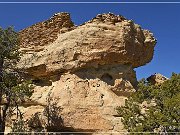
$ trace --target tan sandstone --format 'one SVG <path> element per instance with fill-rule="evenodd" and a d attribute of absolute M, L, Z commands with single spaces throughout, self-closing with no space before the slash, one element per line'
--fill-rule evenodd
<path fill-rule="evenodd" d="M 154 73 L 156 74 L 152 75 L 146 79 L 152 84 L 155 85 L 159 85 L 163 83 L 167 80 L 168 80 L 168 78 L 164 76 L 159 73 Z"/>
<path fill-rule="evenodd" d="M 18 67 L 23 70 L 26 71 L 29 78 L 33 79 L 35 89 L 30 101 L 24 110 L 26 116 L 29 117 L 30 114 L 35 113 L 39 109 L 31 109 L 36 107 L 40 109 L 47 104 L 47 97 L 49 96 L 58 103 L 57 105 L 62 107 L 62 111 L 60 113 L 63 119 L 65 127 L 71 128 L 71 131 L 88 132 L 121 132 L 125 131 L 121 122 L 121 118 L 117 116 L 116 107 L 123 105 L 130 93 L 135 91 L 137 82 L 134 68 L 145 65 L 152 60 L 156 40 L 151 32 L 147 30 L 143 30 L 139 25 L 135 24 L 132 20 L 128 20 L 122 16 L 111 14 L 113 13 L 104 14 L 100 14 L 91 20 L 79 26 L 74 26 L 68 13 L 58 13 L 49 20 L 34 25 L 19 32 L 21 43 L 21 51 L 23 52 L 23 56 L 19 63 Z"/>

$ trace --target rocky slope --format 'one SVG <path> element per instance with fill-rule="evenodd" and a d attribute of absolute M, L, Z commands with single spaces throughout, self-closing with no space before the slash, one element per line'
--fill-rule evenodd
<path fill-rule="evenodd" d="M 111 14 L 113 13 L 104 14 L 100 14 L 91 20 L 79 26 L 75 26 L 71 20 L 69 13 L 58 13 L 48 20 L 34 25 L 19 32 L 21 43 L 21 51 L 23 52 L 23 56 L 19 63 L 18 67 L 27 72 L 28 77 L 33 80 L 35 87 L 31 100 L 23 109 L 26 119 L 36 112 L 43 112 L 43 106 L 47 105 L 47 97 L 51 97 L 52 100 L 57 103 L 57 106 L 61 106 L 62 110 L 60 113 L 63 119 L 65 127 L 70 131 L 89 132 L 87 131 L 98 132 L 120 132 L 124 131 L 123 126 L 120 120 L 122 118 L 116 116 L 116 107 L 123 105 L 125 100 L 131 92 L 134 92 L 137 84 L 136 75 L 133 68 L 145 65 L 152 60 L 156 40 L 151 32 L 147 30 L 143 30 L 139 25 L 135 24 L 132 20 L 128 20 L 122 16 Z"/>

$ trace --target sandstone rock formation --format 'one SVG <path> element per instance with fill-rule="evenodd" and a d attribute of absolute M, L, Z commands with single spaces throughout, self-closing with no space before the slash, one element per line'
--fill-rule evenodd
<path fill-rule="evenodd" d="M 155 85 L 159 85 L 166 81 L 167 79 L 168 81 L 168 78 L 164 76 L 159 73 L 154 73 L 156 74 L 152 75 L 146 79 L 152 84 Z"/>
<path fill-rule="evenodd" d="M 36 112 L 41 112 L 47 103 L 47 98 L 48 96 L 58 103 L 57 105 L 62 107 L 62 112 L 59 112 L 64 120 L 64 124 L 70 131 L 89 132 L 87 131 L 98 132 L 120 132 L 125 131 L 120 120 L 121 118 L 117 116 L 115 108 L 124 104 L 125 100 L 131 92 L 134 92 L 137 84 L 136 75 L 133 68 L 145 65 L 152 60 L 156 40 L 150 31 L 141 29 L 139 25 L 135 24 L 132 20 L 128 20 L 122 16 L 111 14 L 113 13 L 104 14 L 100 14 L 91 20 L 79 26 L 74 26 L 68 13 L 58 13 L 49 20 L 32 26 L 19 32 L 21 43 L 21 51 L 23 52 L 23 56 L 19 63 L 18 67 L 27 72 L 28 77 L 33 80 L 35 87 L 31 100 L 24 108 L 25 115 L 26 119 Z"/>

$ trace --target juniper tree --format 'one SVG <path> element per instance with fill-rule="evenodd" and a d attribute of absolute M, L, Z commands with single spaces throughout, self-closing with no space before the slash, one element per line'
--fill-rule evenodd
<path fill-rule="evenodd" d="M 180 133 L 180 74 L 177 74 L 173 73 L 170 79 L 166 81 L 160 85 L 153 85 L 144 79 L 139 82 L 138 91 L 131 96 L 128 100 L 126 100 L 125 106 L 117 108 L 119 115 L 122 116 L 122 121 L 125 127 L 128 131 L 129 132 L 159 132 L 157 133 L 163 132 L 163 134 L 171 134 L 168 132 L 177 132 L 173 134 L 178 134 L 179 131 Z M 145 109 L 142 105 L 143 102 L 146 102 L 146 107 Z M 144 112 L 142 111 L 143 107 L 145 110 Z"/>
<path fill-rule="evenodd" d="M 20 103 L 24 102 L 26 97 L 29 97 L 32 93 L 32 88 L 29 82 L 25 80 L 22 76 L 22 72 L 21 74 L 16 67 L 16 65 L 20 58 L 19 46 L 18 37 L 18 33 L 15 32 L 12 27 L 7 27 L 9 28 L 5 29 L 0 28 L 0 130 L 0 134 L 4 134 L 6 122 L 8 116 L 11 116 L 11 112 L 16 111 L 17 115 L 17 117 L 22 115 L 18 107 Z"/>

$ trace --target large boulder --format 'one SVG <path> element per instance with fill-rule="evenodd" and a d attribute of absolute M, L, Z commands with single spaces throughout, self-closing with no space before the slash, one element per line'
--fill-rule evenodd
<path fill-rule="evenodd" d="M 135 91 L 137 83 L 135 71 L 132 69 L 144 65 L 152 60 L 156 40 L 150 31 L 141 29 L 139 25 L 135 24 L 132 20 L 128 20 L 122 16 L 111 14 L 113 13 L 104 14 L 100 14 L 91 20 L 79 26 L 75 26 L 71 20 L 69 13 L 58 13 L 48 20 L 34 25 L 19 32 L 19 35 L 21 43 L 21 51 L 23 52 L 23 56 L 20 61 L 18 67 L 26 72 L 28 77 L 33 80 L 35 86 L 31 101 L 24 107 L 24 116 L 28 118 L 32 114 L 38 111 L 43 111 L 43 106 L 47 106 L 47 98 L 49 97 L 55 101 L 62 109 L 62 111 L 58 113 L 62 116 L 65 127 L 72 131 L 112 132 L 119 132 L 124 130 L 120 117 L 117 117 L 116 108 L 118 106 L 124 105 L 124 101 L 128 98 L 129 94 Z"/>
<path fill-rule="evenodd" d="M 20 68 L 26 69 L 28 73 L 36 77 L 45 76 L 59 72 L 71 72 L 83 68 L 98 68 L 98 66 L 107 65 L 129 65 L 133 67 L 138 67 L 150 62 L 153 56 L 154 48 L 156 41 L 152 33 L 146 30 L 141 29 L 141 27 L 133 22 L 132 20 L 128 20 L 121 16 L 117 16 L 111 13 L 107 14 L 98 15 L 90 21 L 77 27 L 74 27 L 72 22 L 70 19 L 69 14 L 65 13 L 59 13 L 54 16 L 49 20 L 30 27 L 24 30 L 20 31 L 21 43 L 23 47 L 22 50 L 26 53 L 21 61 L 20 65 L 19 63 Z M 57 20 L 59 21 L 52 21 Z"/>

